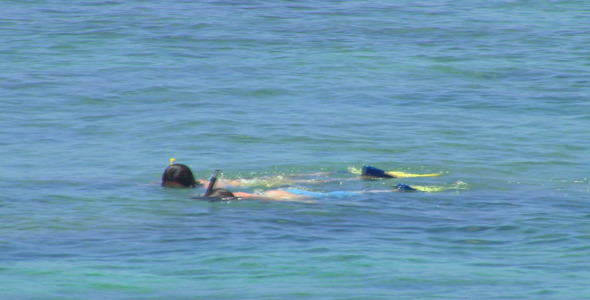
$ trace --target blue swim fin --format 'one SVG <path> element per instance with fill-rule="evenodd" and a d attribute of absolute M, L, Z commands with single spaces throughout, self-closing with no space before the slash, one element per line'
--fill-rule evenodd
<path fill-rule="evenodd" d="M 383 170 L 370 166 L 363 166 L 361 174 L 361 176 L 365 177 L 384 178 L 397 178 L 387 173 Z"/>
<path fill-rule="evenodd" d="M 401 192 L 414 192 L 419 190 L 415 189 L 404 183 L 397 183 L 399 184 L 395 185 L 394 189 Z"/>

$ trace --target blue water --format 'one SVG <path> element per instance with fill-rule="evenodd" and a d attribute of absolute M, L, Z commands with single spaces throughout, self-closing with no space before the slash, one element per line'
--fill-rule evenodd
<path fill-rule="evenodd" d="M 0 1 L 0 299 L 577 299 L 590 298 L 590 160 L 590 60 L 587 1 L 139 1 Z M 274 178 L 302 174 L 328 183 L 293 186 L 319 192 L 388 189 L 399 183 L 465 188 L 432 193 L 386 193 L 320 198 L 316 204 L 266 201 L 205 202 L 192 199 L 200 190 L 172 190 L 159 187 L 160 175 L 172 157 L 191 166 L 198 177 L 208 177 L 214 168 L 222 169 L 224 178 Z M 442 176 L 366 182 L 342 171 L 365 164 L 389 170 L 423 173 L 443 172 Z M 248 192 L 267 189 L 271 182 L 262 180 L 260 185 L 235 189 Z"/>

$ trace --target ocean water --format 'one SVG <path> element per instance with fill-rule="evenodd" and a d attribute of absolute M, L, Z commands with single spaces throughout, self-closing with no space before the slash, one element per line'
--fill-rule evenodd
<path fill-rule="evenodd" d="M 590 1 L 558 1 L 307 1 L 101 1 L 0 1 L 0 299 L 590 299 L 590 125 L 590 38 L 587 19 Z M 171 157 L 190 166 L 199 177 L 208 177 L 214 169 L 222 169 L 224 178 L 267 178 L 255 186 L 233 188 L 245 192 L 292 186 L 321 192 L 387 190 L 399 182 L 456 188 L 434 193 L 384 193 L 316 199 L 317 203 L 262 201 L 203 202 L 192 199 L 200 190 L 172 190 L 159 187 L 159 178 Z M 367 164 L 388 170 L 422 173 L 442 172 L 442 176 L 366 181 L 344 171 Z M 275 179 L 304 174 L 304 178 L 326 180 L 323 184 L 290 184 Z"/>

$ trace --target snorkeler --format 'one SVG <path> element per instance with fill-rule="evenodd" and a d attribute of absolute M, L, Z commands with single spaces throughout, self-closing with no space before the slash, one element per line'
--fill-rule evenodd
<path fill-rule="evenodd" d="M 207 183 L 208 186 L 206 191 L 202 197 L 197 197 L 197 199 L 203 199 L 212 201 L 221 200 L 248 199 L 283 201 L 292 201 L 313 202 L 313 199 L 328 197 L 339 197 L 352 196 L 367 193 L 378 193 L 398 191 L 399 192 L 414 192 L 420 190 L 403 183 L 397 184 L 393 190 L 363 191 L 344 191 L 322 192 L 316 192 L 293 188 L 285 189 L 278 189 L 261 192 L 255 194 L 243 192 L 237 192 L 233 193 L 226 189 L 215 187 L 219 170 L 216 170 L 209 181 L 205 180 L 197 181 L 189 167 L 185 165 L 173 163 L 167 167 L 162 176 L 162 186 L 169 187 L 193 188 L 200 185 Z M 361 175 L 362 178 L 396 178 L 395 176 L 388 174 L 384 171 L 370 166 L 364 166 Z"/>

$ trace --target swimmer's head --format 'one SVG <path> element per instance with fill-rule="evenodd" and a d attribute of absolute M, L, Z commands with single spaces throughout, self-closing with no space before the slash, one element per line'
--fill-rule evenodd
<path fill-rule="evenodd" d="M 212 190 L 210 194 L 207 196 L 201 196 L 193 198 L 195 199 L 200 200 L 211 201 L 209 202 L 222 201 L 237 200 L 238 198 L 230 191 L 226 189 L 221 188 L 217 188 Z"/>
<path fill-rule="evenodd" d="M 195 180 L 194 176 L 192 172 L 189 167 L 183 164 L 172 164 L 167 167 L 162 176 L 162 186 L 169 187 L 192 188 L 198 186 L 199 182 Z"/>
<path fill-rule="evenodd" d="M 226 189 L 221 188 L 217 188 L 212 190 L 208 197 L 216 197 L 224 199 L 229 198 L 235 198 L 235 195 L 230 191 Z"/>

